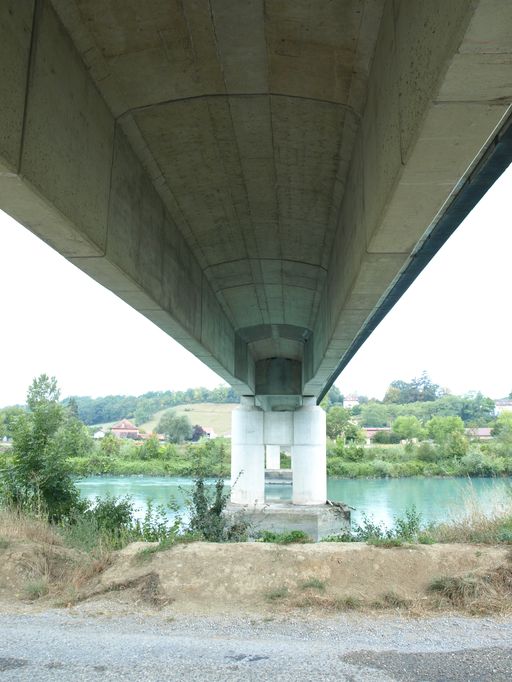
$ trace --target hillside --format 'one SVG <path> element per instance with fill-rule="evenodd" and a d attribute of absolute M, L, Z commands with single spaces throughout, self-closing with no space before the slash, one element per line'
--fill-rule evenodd
<path fill-rule="evenodd" d="M 157 412 L 151 420 L 140 425 L 139 427 L 147 432 L 155 431 L 160 420 L 163 414 L 167 412 L 174 412 L 181 416 L 185 414 L 193 425 L 198 424 L 203 427 L 211 427 L 215 431 L 216 435 L 227 435 L 231 433 L 231 412 L 238 405 L 235 403 L 198 403 L 196 404 L 188 404 L 182 405 Z"/>

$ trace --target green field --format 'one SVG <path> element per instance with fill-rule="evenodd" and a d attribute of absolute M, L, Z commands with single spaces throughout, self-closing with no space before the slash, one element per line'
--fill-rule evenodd
<path fill-rule="evenodd" d="M 151 420 L 143 424 L 138 427 L 148 432 L 154 432 L 163 414 L 167 412 L 174 412 L 181 416 L 183 415 L 187 416 L 192 425 L 198 424 L 204 428 L 209 427 L 213 428 L 217 436 L 223 436 L 231 433 L 231 412 L 238 405 L 233 403 L 199 403 L 182 405 L 157 412 Z"/>

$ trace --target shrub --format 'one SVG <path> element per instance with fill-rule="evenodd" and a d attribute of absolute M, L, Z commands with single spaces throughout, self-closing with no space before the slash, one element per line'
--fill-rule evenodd
<path fill-rule="evenodd" d="M 208 486 L 201 475 L 195 479 L 192 493 L 186 493 L 187 506 L 190 517 L 186 530 L 191 533 L 211 542 L 227 542 L 238 541 L 247 539 L 248 523 L 239 517 L 234 520 L 230 518 L 224 513 L 229 497 L 229 493 L 224 492 L 224 479 L 218 479 L 213 486 Z"/>
<path fill-rule="evenodd" d="M 266 543 L 285 544 L 295 544 L 293 543 L 302 544 L 312 542 L 312 539 L 306 532 L 299 530 L 286 531 L 281 533 L 277 533 L 272 531 L 264 530 L 259 533 L 258 541 Z"/>

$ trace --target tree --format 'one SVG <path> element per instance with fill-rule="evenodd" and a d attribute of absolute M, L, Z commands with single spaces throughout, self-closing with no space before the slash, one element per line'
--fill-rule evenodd
<path fill-rule="evenodd" d="M 398 435 L 401 440 L 411 440 L 415 438 L 421 438 L 424 433 L 424 431 L 420 422 L 416 416 L 400 416 L 393 422 L 392 431 Z"/>
<path fill-rule="evenodd" d="M 329 389 L 327 394 L 328 400 L 328 405 L 341 404 L 342 406 L 344 398 L 339 389 L 334 385 Z"/>
<path fill-rule="evenodd" d="M 426 425 L 429 436 L 437 444 L 442 447 L 447 445 L 451 435 L 454 433 L 464 434 L 464 423 L 460 417 L 456 416 L 448 416 L 444 417 L 440 416 L 436 416 L 429 420 Z"/>
<path fill-rule="evenodd" d="M 407 382 L 400 380 L 396 380 L 391 383 L 384 397 L 384 402 L 403 404 L 408 403 L 433 401 L 440 397 L 442 393 L 440 386 L 432 382 L 426 372 L 423 372 L 419 378 L 414 378 L 411 382 Z"/>
<path fill-rule="evenodd" d="M 502 412 L 496 420 L 495 424 L 492 430 L 492 434 L 499 444 L 505 446 L 508 450 L 512 450 L 512 412 Z"/>
<path fill-rule="evenodd" d="M 120 455 L 121 444 L 120 439 L 111 433 L 107 433 L 100 442 L 100 449 L 101 453 L 110 457 L 116 457 Z"/>
<path fill-rule="evenodd" d="M 166 435 L 170 442 L 177 443 L 181 443 L 186 440 L 190 440 L 192 436 L 192 426 L 187 416 L 180 416 L 170 410 L 161 417 L 158 427 L 158 432 Z"/>
<path fill-rule="evenodd" d="M 160 452 L 160 446 L 158 438 L 155 434 L 151 434 L 151 435 L 144 443 L 139 450 L 139 455 L 140 459 L 145 460 L 150 460 L 159 458 Z"/>
<path fill-rule="evenodd" d="M 342 437 L 349 421 L 349 412 L 341 406 L 334 406 L 328 411 L 326 419 L 326 426 L 327 436 L 333 440 Z"/>
<path fill-rule="evenodd" d="M 191 439 L 194 443 L 195 442 L 199 441 L 202 437 L 206 435 L 206 431 L 203 429 L 201 425 L 197 424 L 195 425 L 194 425 L 192 434 Z"/>
<path fill-rule="evenodd" d="M 88 455 L 92 452 L 94 446 L 94 442 L 86 426 L 76 416 L 77 412 L 71 401 L 64 410 L 62 422 L 56 434 L 56 447 L 64 458 L 71 457 L 84 457 Z"/>
<path fill-rule="evenodd" d="M 385 405 L 371 401 L 362 406 L 361 411 L 361 418 L 360 420 L 362 425 L 368 427 L 383 427 L 388 425 L 390 420 L 389 419 L 388 411 Z"/>
<path fill-rule="evenodd" d="M 16 422 L 19 417 L 25 414 L 25 409 L 19 406 L 14 406 L 10 407 L 7 407 L 0 410 L 0 438 L 4 436 L 11 438 L 13 437 Z"/>
<path fill-rule="evenodd" d="M 46 514 L 50 520 L 57 521 L 71 513 L 75 509 L 80 508 L 79 492 L 74 484 L 67 467 L 65 456 L 58 446 L 56 435 L 64 419 L 64 407 L 58 403 L 59 395 L 56 379 L 43 374 L 33 381 L 27 393 L 27 413 L 17 419 L 13 439 L 13 456 L 12 465 L 2 472 L 2 493 L 7 502 L 13 505 Z"/>

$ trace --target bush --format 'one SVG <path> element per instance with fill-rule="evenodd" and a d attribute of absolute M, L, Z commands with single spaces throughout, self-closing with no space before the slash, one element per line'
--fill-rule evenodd
<path fill-rule="evenodd" d="M 266 543 L 283 544 L 295 544 L 293 543 L 302 544 L 312 542 L 312 538 L 306 533 L 304 531 L 298 530 L 287 531 L 280 533 L 265 530 L 258 533 L 258 541 Z"/>
<path fill-rule="evenodd" d="M 423 462 L 435 462 L 438 457 L 438 453 L 435 447 L 431 444 L 425 441 L 418 446 L 417 450 L 416 455 L 419 460 Z"/>
<path fill-rule="evenodd" d="M 199 476 L 195 479 L 192 493 L 187 495 L 187 506 L 190 516 L 189 522 L 186 530 L 190 533 L 199 536 L 206 541 L 215 542 L 229 542 L 247 540 L 248 524 L 239 517 L 232 521 L 224 512 L 229 498 L 229 493 L 224 493 L 224 481 L 218 478 L 213 487 L 206 485 L 203 477 Z"/>
<path fill-rule="evenodd" d="M 377 431 L 372 438 L 372 444 L 379 444 L 383 445 L 392 444 L 399 444 L 401 440 L 400 436 L 396 433 L 392 431 Z"/>

